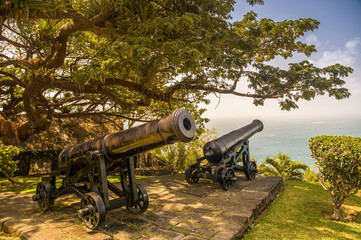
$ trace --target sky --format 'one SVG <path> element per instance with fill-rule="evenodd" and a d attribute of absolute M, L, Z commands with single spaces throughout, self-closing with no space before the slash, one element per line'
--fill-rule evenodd
<path fill-rule="evenodd" d="M 211 104 L 201 106 L 207 109 L 205 116 L 210 119 L 219 118 L 237 118 L 246 117 L 252 119 L 282 119 L 289 120 L 306 118 L 321 121 L 333 118 L 340 119 L 361 118 L 361 0 L 264 0 L 264 5 L 249 6 L 244 0 L 236 0 L 235 10 L 232 15 L 234 21 L 241 20 L 244 14 L 251 10 L 255 11 L 258 15 L 258 19 L 263 18 L 270 18 L 276 21 L 280 21 L 288 19 L 294 20 L 300 18 L 312 18 L 320 21 L 319 28 L 312 32 L 308 32 L 301 40 L 305 42 L 316 46 L 317 52 L 312 54 L 310 58 L 299 54 L 294 56 L 290 62 L 297 62 L 305 60 L 311 61 L 318 67 L 323 67 L 338 63 L 351 67 L 355 70 L 349 77 L 345 78 L 346 82 L 345 87 L 349 89 L 352 97 L 342 100 L 336 100 L 325 95 L 316 97 L 313 101 L 300 100 L 298 103 L 299 109 L 288 111 L 283 111 L 279 109 L 278 100 L 266 100 L 265 106 L 254 106 L 251 99 L 238 97 L 224 94 L 219 96 L 210 95 Z M 282 59 L 277 59 L 270 62 L 275 66 L 283 68 L 287 67 L 287 63 Z"/>

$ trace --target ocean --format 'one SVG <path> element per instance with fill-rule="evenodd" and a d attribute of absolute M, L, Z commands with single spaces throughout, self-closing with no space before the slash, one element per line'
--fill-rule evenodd
<path fill-rule="evenodd" d="M 310 156 L 310 151 L 308 145 L 308 140 L 312 137 L 319 135 L 343 135 L 357 137 L 361 137 L 361 118 L 359 119 L 335 119 L 321 120 L 323 121 L 309 119 L 290 121 L 292 120 L 270 120 L 260 119 L 264 125 L 263 131 L 256 133 L 253 137 L 249 139 L 250 145 L 250 157 L 257 159 L 257 164 L 259 164 L 267 157 L 272 157 L 278 152 L 282 152 L 290 156 L 292 160 L 299 161 L 305 163 L 314 170 L 316 170 L 314 159 Z M 252 120 L 228 119 L 213 119 L 205 126 L 210 129 L 215 128 L 218 137 L 248 124 L 252 122 Z"/>

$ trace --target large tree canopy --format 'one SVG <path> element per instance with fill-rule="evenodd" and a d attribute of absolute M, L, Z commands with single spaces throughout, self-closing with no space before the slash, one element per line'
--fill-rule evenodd
<path fill-rule="evenodd" d="M 0 2 L 0 136 L 7 142 L 24 142 L 31 136 L 48 129 L 55 118 L 77 118 L 97 115 L 145 120 L 163 115 L 177 107 L 184 106 L 193 111 L 199 120 L 203 110 L 196 107 L 200 102 L 207 102 L 206 96 L 210 93 L 232 94 L 242 97 L 253 98 L 256 105 L 262 105 L 265 99 L 278 99 L 282 109 L 288 110 L 297 107 L 296 102 L 300 99 L 312 100 L 316 95 L 328 94 L 338 100 L 349 96 L 349 91 L 341 86 L 345 83 L 342 79 L 352 72 L 351 68 L 337 64 L 320 69 L 307 61 L 290 64 L 287 70 L 271 66 L 267 62 L 278 56 L 288 59 L 295 53 L 302 53 L 307 56 L 316 51 L 314 46 L 300 42 L 299 37 L 317 28 L 319 22 L 312 19 L 287 20 L 279 22 L 268 19 L 258 19 L 255 12 L 248 12 L 241 21 L 233 22 L 230 15 L 233 10 L 234 0 L 56 0 L 49 1 L 33 0 L 8 0 Z M 243 81 L 249 89 L 242 93 L 236 85 Z M 248 0 L 249 4 L 262 3 L 262 0 Z"/>

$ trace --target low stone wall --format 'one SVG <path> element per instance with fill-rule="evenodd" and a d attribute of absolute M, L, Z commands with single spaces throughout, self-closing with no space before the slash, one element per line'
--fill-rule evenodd
<path fill-rule="evenodd" d="M 20 176 L 48 174 L 52 170 L 57 169 L 57 157 L 61 150 L 54 150 L 50 151 L 23 151 L 13 159 L 18 160 L 18 169 L 14 172 L 15 176 Z"/>

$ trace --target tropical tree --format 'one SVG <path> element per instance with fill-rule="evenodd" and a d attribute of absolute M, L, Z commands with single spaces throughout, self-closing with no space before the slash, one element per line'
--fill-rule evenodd
<path fill-rule="evenodd" d="M 291 179 L 298 180 L 302 180 L 303 175 L 305 170 L 306 171 L 309 167 L 307 165 L 298 161 L 291 160 L 290 156 L 280 152 L 276 154 L 275 153 L 274 157 L 266 157 L 260 166 L 259 172 L 262 174 L 270 176 L 277 176 L 281 177 L 285 180 L 289 180 Z"/>
<path fill-rule="evenodd" d="M 270 19 L 257 19 L 257 14 L 251 11 L 240 21 L 233 22 L 230 16 L 236 1 L 232 0 L 80 0 L 54 0 L 50 1 L 32 0 L 8 0 L 0 3 L 0 136 L 6 144 L 18 144 L 26 141 L 32 136 L 47 130 L 56 119 L 70 119 L 78 121 L 95 115 L 104 117 L 105 121 L 112 121 L 116 118 L 145 121 L 162 116 L 179 107 L 185 107 L 193 113 L 199 124 L 205 120 L 201 117 L 204 110 L 198 108 L 199 103 L 208 103 L 207 95 L 211 93 L 230 94 L 254 99 L 254 105 L 262 105 L 266 99 L 278 99 L 281 109 L 287 110 L 299 107 L 295 104 L 299 99 L 311 100 L 317 95 L 327 94 L 337 99 L 343 99 L 351 95 L 344 87 L 344 79 L 353 69 L 337 64 L 320 69 L 310 62 L 289 63 L 289 69 L 282 69 L 268 65 L 269 61 L 277 57 L 290 58 L 295 52 L 309 56 L 316 50 L 314 45 L 308 45 L 298 40 L 307 32 L 315 30 L 319 24 L 317 20 L 306 18 L 276 22 Z M 248 88 L 244 91 L 236 87 L 243 81 Z M 263 3 L 263 0 L 247 0 L 249 4 Z"/>

